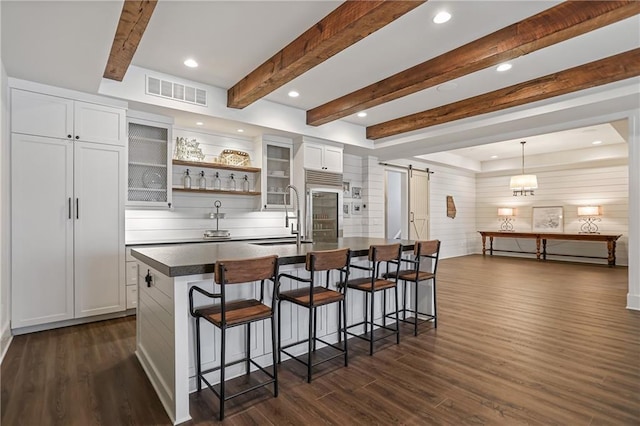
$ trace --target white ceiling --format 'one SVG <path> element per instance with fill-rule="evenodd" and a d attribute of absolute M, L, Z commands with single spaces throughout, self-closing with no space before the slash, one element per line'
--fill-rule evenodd
<path fill-rule="evenodd" d="M 143 68 L 154 70 L 196 82 L 227 89 L 342 3 L 331 1 L 180 1 L 160 0 L 132 63 Z M 398 72 L 558 4 L 558 1 L 447 1 L 431 0 L 328 60 L 267 96 L 267 100 L 306 110 Z M 2 60 L 9 76 L 91 93 L 97 93 L 122 7 L 122 1 L 22 1 L 1 0 Z M 363 127 L 487 92 L 640 47 L 640 17 L 636 16 L 612 25 L 511 61 L 513 69 L 506 73 L 497 73 L 492 67 L 455 80 L 456 90 L 428 89 L 369 110 L 367 118 L 347 117 L 343 120 Z M 548 137 L 529 135 L 526 150 L 532 153 L 539 149 L 552 151 L 573 149 L 573 139 L 581 144 L 593 137 L 609 143 L 620 142 L 612 133 L 612 127 L 604 125 Z M 207 129 L 231 133 L 242 127 L 248 137 L 265 132 L 265 128 L 172 110 L 177 126 L 193 128 L 196 121 L 205 121 Z M 478 160 L 494 154 L 504 158 L 520 154 L 520 141 L 510 141 L 491 147 L 477 147 L 456 153 Z M 439 26 L 432 23 L 431 18 L 442 9 L 450 11 L 454 17 L 447 23 Z M 197 69 L 186 68 L 182 63 L 188 56 L 196 59 L 200 65 Z M 293 88 L 302 94 L 296 99 L 289 98 L 286 93 Z M 168 112 L 148 105 L 135 105 L 141 109 Z M 413 145 L 410 155 L 421 154 L 418 143 Z"/>

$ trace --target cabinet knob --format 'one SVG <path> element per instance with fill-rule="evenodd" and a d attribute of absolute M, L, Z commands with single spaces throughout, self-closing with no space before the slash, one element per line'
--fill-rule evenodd
<path fill-rule="evenodd" d="M 75 139 L 77 139 L 78 141 L 79 137 L 78 134 L 77 136 L 76 134 Z"/>
<path fill-rule="evenodd" d="M 66 136 L 70 139 L 73 137 L 71 136 L 73 135 L 69 134 Z"/>

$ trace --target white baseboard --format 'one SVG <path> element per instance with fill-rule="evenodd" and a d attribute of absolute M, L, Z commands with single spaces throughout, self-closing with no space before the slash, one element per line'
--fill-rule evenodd
<path fill-rule="evenodd" d="M 13 337 L 11 333 L 10 327 L 10 323 L 8 322 L 3 325 L 1 334 L 0 335 L 0 364 L 4 360 L 4 356 L 5 356 L 12 341 Z"/>
<path fill-rule="evenodd" d="M 627 309 L 634 310 L 640 310 L 640 295 L 628 294 L 627 295 Z"/>

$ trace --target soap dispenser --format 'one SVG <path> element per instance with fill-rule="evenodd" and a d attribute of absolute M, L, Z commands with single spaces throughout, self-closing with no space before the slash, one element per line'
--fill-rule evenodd
<path fill-rule="evenodd" d="M 248 180 L 248 176 L 246 175 L 245 174 L 243 179 L 242 186 L 242 190 L 245 192 L 249 192 L 250 190 L 250 184 Z"/>
<path fill-rule="evenodd" d="M 215 178 L 213 182 L 213 189 L 216 190 L 220 190 L 221 188 L 221 181 L 219 177 L 219 172 L 216 172 L 215 174 Z"/>
<path fill-rule="evenodd" d="M 185 189 L 191 189 L 191 179 L 189 169 L 186 169 L 185 174 L 183 180 L 183 185 Z"/>
<path fill-rule="evenodd" d="M 205 190 L 207 186 L 206 181 L 204 170 L 200 172 L 199 185 L 199 189 L 204 190 Z"/>
<path fill-rule="evenodd" d="M 236 191 L 236 183 L 233 172 L 230 174 L 229 183 L 229 190 L 232 191 Z"/>

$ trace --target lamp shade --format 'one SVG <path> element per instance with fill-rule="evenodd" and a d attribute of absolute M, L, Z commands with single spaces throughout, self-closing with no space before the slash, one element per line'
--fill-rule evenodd
<path fill-rule="evenodd" d="M 513 191 L 522 191 L 533 190 L 538 188 L 537 179 L 536 175 L 518 175 L 511 177 L 510 183 L 510 189 Z"/>
<path fill-rule="evenodd" d="M 501 207 L 502 208 L 498 208 L 498 216 L 513 216 L 514 214 L 514 210 L 513 208 Z"/>
<path fill-rule="evenodd" d="M 602 215 L 601 206 L 579 206 L 577 210 L 578 210 L 578 216 L 598 216 Z"/>

